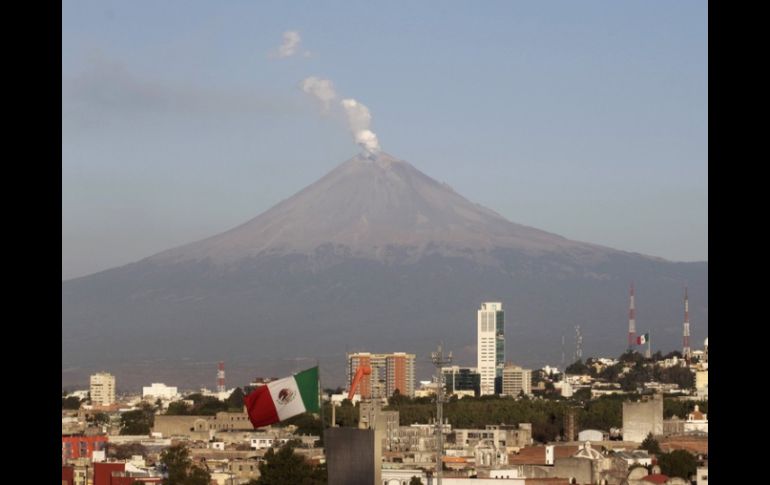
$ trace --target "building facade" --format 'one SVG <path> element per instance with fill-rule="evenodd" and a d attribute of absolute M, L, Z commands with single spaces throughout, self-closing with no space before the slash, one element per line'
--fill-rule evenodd
<path fill-rule="evenodd" d="M 475 368 L 469 367 L 452 366 L 450 367 L 444 367 L 442 370 L 447 395 L 459 394 L 463 394 L 467 391 L 472 391 L 474 396 L 478 397 L 480 393 L 480 375 Z"/>
<path fill-rule="evenodd" d="M 176 387 L 167 386 L 162 383 L 152 383 L 151 386 L 143 386 L 142 397 L 144 398 L 151 397 L 163 399 L 172 399 L 178 395 L 178 388 Z"/>
<path fill-rule="evenodd" d="M 91 403 L 95 406 L 108 406 L 115 403 L 115 377 L 108 373 L 98 373 L 90 376 L 90 385 Z"/>
<path fill-rule="evenodd" d="M 368 378 L 361 379 L 357 392 L 363 399 L 391 397 L 397 389 L 402 395 L 413 397 L 415 392 L 414 383 L 414 363 L 415 355 L 400 352 L 385 354 L 377 354 L 365 352 L 348 354 L 347 376 L 349 388 L 359 367 L 366 365 L 370 367 L 372 371 Z"/>
<path fill-rule="evenodd" d="M 663 398 L 661 394 L 656 394 L 650 399 L 645 399 L 635 402 L 626 401 L 622 403 L 623 435 L 623 440 L 641 443 L 651 432 L 653 436 L 658 436 L 663 434 Z"/>
<path fill-rule="evenodd" d="M 508 396 L 518 397 L 522 392 L 528 396 L 532 395 L 531 382 L 532 382 L 531 371 L 530 369 L 525 369 L 516 365 L 506 365 L 503 370 L 502 381 L 502 394 Z"/>
<path fill-rule="evenodd" d="M 480 395 L 487 395 L 495 394 L 495 378 L 502 378 L 505 356 L 504 323 L 504 315 L 501 302 L 484 302 L 477 312 L 477 368 L 480 375 Z"/>

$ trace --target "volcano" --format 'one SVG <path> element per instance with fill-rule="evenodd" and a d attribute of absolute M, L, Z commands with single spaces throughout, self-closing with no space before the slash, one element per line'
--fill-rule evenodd
<path fill-rule="evenodd" d="M 511 222 L 489 209 L 472 202 L 403 161 L 382 152 L 376 156 L 358 155 L 343 163 L 316 182 L 249 221 L 224 233 L 156 254 L 138 262 L 62 283 L 63 383 L 80 383 L 91 371 L 111 368 L 127 387 L 164 379 L 192 386 L 213 382 L 215 361 L 224 360 L 241 386 L 254 376 L 281 375 L 318 360 L 330 385 L 343 385 L 346 351 L 407 352 L 418 354 L 418 375 L 429 373 L 427 356 L 440 339 L 458 358 L 458 364 L 475 365 L 476 310 L 482 301 L 501 301 L 506 312 L 506 359 L 529 366 L 560 365 L 562 353 L 570 364 L 574 346 L 562 347 L 562 340 L 573 341 L 574 325 L 581 325 L 584 354 L 619 355 L 626 347 L 628 285 L 634 280 L 637 294 L 637 330 L 650 333 L 655 347 L 666 351 L 680 349 L 682 321 L 681 290 L 689 285 L 693 342 L 707 335 L 707 263 L 678 263 L 581 242 Z"/>

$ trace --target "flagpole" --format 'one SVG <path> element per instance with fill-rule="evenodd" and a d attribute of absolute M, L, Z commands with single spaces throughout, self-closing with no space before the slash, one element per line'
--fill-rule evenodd
<path fill-rule="evenodd" d="M 316 358 L 316 363 L 318 370 L 318 387 L 319 407 L 319 411 L 321 423 L 321 431 L 322 435 L 325 427 L 324 416 L 323 410 L 324 402 L 322 398 L 323 394 L 323 389 L 320 368 L 320 363 L 318 358 Z M 323 437 L 320 438 L 323 439 Z"/>

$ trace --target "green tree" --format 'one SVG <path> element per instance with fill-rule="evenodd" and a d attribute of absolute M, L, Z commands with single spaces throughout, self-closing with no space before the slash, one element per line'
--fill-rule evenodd
<path fill-rule="evenodd" d="M 180 401 L 176 401 L 170 403 L 166 411 L 166 415 L 191 415 L 191 407 L 187 403 Z"/>
<path fill-rule="evenodd" d="M 648 453 L 659 455 L 661 451 L 658 441 L 653 438 L 652 433 L 649 433 L 645 439 L 644 439 L 639 448 L 648 451 Z"/>
<path fill-rule="evenodd" d="M 309 485 L 325 485 L 327 481 L 325 467 L 316 467 L 306 462 L 303 457 L 294 453 L 294 443 L 290 442 L 280 448 L 277 452 L 271 447 L 264 456 L 264 462 L 259 465 L 260 479 L 249 481 L 250 485 L 282 485 L 286 484 Z"/>
<path fill-rule="evenodd" d="M 108 424 L 110 422 L 110 418 L 108 414 L 99 412 L 93 415 L 88 417 L 87 421 L 94 424 L 94 425 L 99 426 L 104 424 Z"/>
<path fill-rule="evenodd" d="M 399 389 L 395 389 L 392 395 L 388 400 L 388 405 L 391 406 L 397 407 L 411 402 L 410 396 L 402 395 Z"/>
<path fill-rule="evenodd" d="M 81 404 L 81 400 L 73 395 L 68 397 L 62 397 L 62 409 L 75 410 L 79 409 Z"/>
<path fill-rule="evenodd" d="M 661 369 L 659 372 L 659 380 L 664 383 L 673 383 L 678 385 L 682 389 L 690 389 L 694 387 L 695 382 L 694 373 L 685 367 L 675 366 L 669 368 Z"/>
<path fill-rule="evenodd" d="M 168 476 L 162 481 L 163 485 L 209 485 L 211 478 L 210 473 L 206 470 L 193 464 L 189 450 L 184 444 L 178 444 L 163 450 L 160 456 L 160 461 L 164 466 Z"/>
<path fill-rule="evenodd" d="M 412 476 L 410 481 L 409 484 L 410 485 L 423 485 L 423 484 L 422 480 L 418 477 L 416 476 Z"/>
<path fill-rule="evenodd" d="M 243 390 L 238 386 L 230 395 L 225 402 L 229 411 L 242 412 L 244 405 L 244 400 L 245 396 Z"/>
<path fill-rule="evenodd" d="M 590 387 L 585 387 L 579 389 L 573 393 L 572 397 L 571 397 L 573 401 L 590 401 L 592 396 Z"/>
<path fill-rule="evenodd" d="M 121 426 L 120 435 L 148 435 L 154 423 L 154 410 L 152 406 L 147 403 L 143 403 L 142 408 L 137 410 L 126 412 L 121 415 Z"/>
<path fill-rule="evenodd" d="M 129 459 L 135 455 L 147 456 L 147 450 L 145 446 L 139 443 L 129 443 L 116 445 L 108 442 L 106 452 L 108 456 L 120 460 Z"/>
<path fill-rule="evenodd" d="M 669 476 L 679 477 L 688 480 L 696 472 L 697 464 L 696 458 L 689 452 L 684 450 L 675 450 L 670 453 L 665 453 L 658 456 L 658 463 L 661 468 L 662 473 Z"/>
<path fill-rule="evenodd" d="M 566 374 L 581 375 L 590 374 L 590 368 L 583 363 L 582 359 L 578 359 L 577 361 L 569 365 L 565 370 Z"/>

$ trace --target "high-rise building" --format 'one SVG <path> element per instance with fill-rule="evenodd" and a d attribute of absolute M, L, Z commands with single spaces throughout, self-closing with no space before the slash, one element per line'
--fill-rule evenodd
<path fill-rule="evenodd" d="M 115 401 L 115 377 L 108 373 L 98 373 L 90 376 L 90 384 L 91 404 L 97 406 L 107 406 L 113 404 Z"/>
<path fill-rule="evenodd" d="M 502 378 L 502 394 L 509 396 L 518 397 L 522 392 L 526 395 L 531 395 L 531 369 L 525 369 L 519 366 L 509 364 L 504 367 Z"/>
<path fill-rule="evenodd" d="M 474 396 L 478 396 L 480 392 L 480 376 L 476 369 L 471 367 L 450 366 L 442 368 L 442 372 L 444 376 L 444 381 L 447 395 L 455 394 L 459 391 L 467 392 L 472 391 Z"/>
<path fill-rule="evenodd" d="M 505 360 L 504 321 L 504 314 L 501 302 L 484 302 L 477 313 L 477 368 L 480 375 L 480 395 L 490 395 L 495 393 L 495 377 L 501 378 Z"/>
<path fill-rule="evenodd" d="M 363 399 L 389 397 L 397 390 L 402 394 L 410 397 L 414 397 L 414 363 L 415 355 L 400 352 L 385 354 L 377 354 L 365 352 L 348 354 L 347 378 L 349 386 L 359 366 L 368 365 L 371 369 L 371 374 L 366 378 L 362 379 L 357 392 Z"/>

